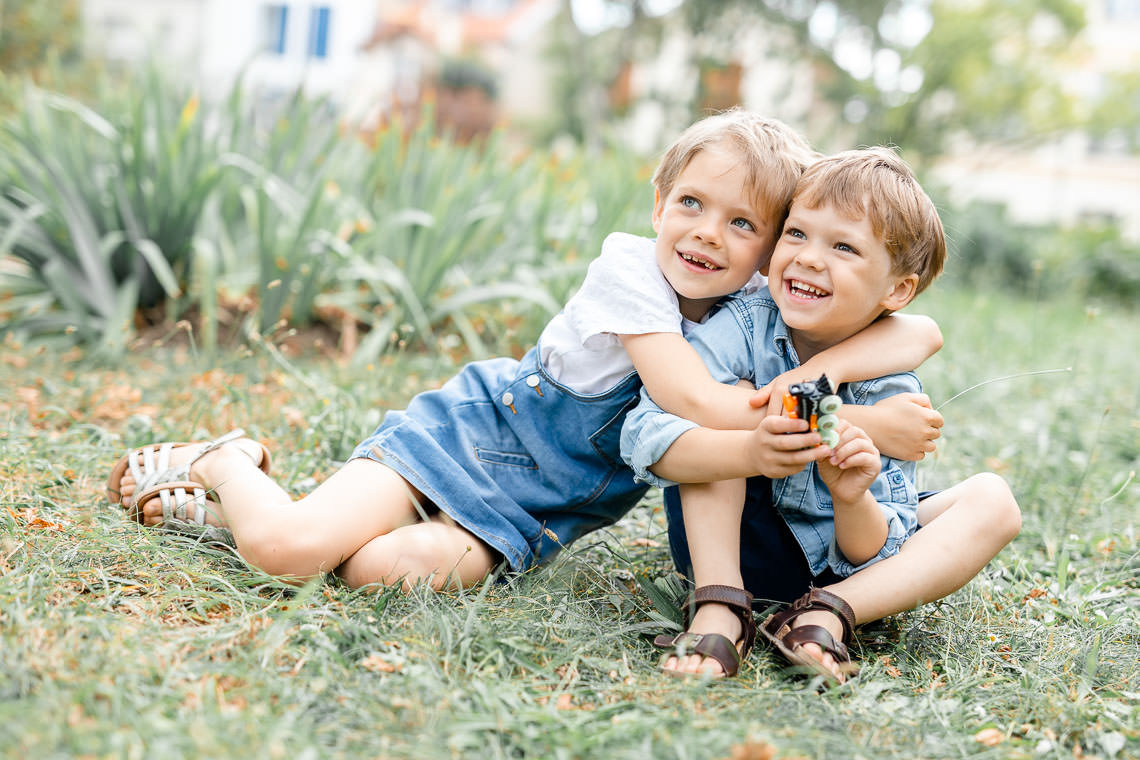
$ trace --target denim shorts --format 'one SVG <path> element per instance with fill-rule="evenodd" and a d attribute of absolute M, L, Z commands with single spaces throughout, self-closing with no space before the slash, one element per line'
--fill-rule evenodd
<path fill-rule="evenodd" d="M 353 450 L 352 458 L 369 458 L 391 467 L 436 506 L 503 556 L 513 570 L 520 571 L 554 556 L 560 548 L 588 532 L 615 522 L 641 499 L 649 486 L 636 482 L 620 456 L 620 431 L 626 412 L 637 404 L 640 379 L 633 373 L 604 393 L 582 396 L 555 382 L 540 364 L 537 346 L 519 360 L 503 358 L 470 363 L 438 390 L 418 394 L 404 411 L 389 411 L 377 430 Z"/>
<path fill-rule="evenodd" d="M 790 603 L 804 594 L 812 587 L 823 587 L 843 580 L 829 568 L 816 575 L 812 574 L 803 550 L 791 530 L 772 504 L 771 480 L 762 476 L 748 479 L 741 529 L 741 570 L 745 588 L 759 601 Z M 692 581 L 692 570 L 678 487 L 669 487 L 664 492 L 670 550 L 677 570 Z M 919 492 L 920 501 L 937 492 Z"/>

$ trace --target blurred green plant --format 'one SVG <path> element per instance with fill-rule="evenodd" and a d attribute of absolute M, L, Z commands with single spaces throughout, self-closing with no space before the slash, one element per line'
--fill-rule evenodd
<path fill-rule="evenodd" d="M 1140 303 L 1140 243 L 1125 239 L 1117 226 L 1109 223 L 1086 223 L 1067 228 L 1051 225 L 1029 225 L 1012 221 L 1004 207 L 999 204 L 976 202 L 962 207 L 944 209 L 942 214 L 950 249 L 946 270 L 948 280 L 975 288 L 1012 290 L 1020 294 L 1041 297 L 1067 293 L 1079 294 L 1087 298 L 1111 300 L 1124 305 Z"/>
<path fill-rule="evenodd" d="M 43 86 L 63 86 L 68 89 L 87 80 L 85 68 L 78 66 L 81 54 L 80 3 L 76 0 L 1 0 L 0 5 L 0 112 L 10 111 L 20 101 L 24 78 L 29 78 Z"/>
<path fill-rule="evenodd" d="M 342 194 L 339 183 L 353 178 L 367 161 L 363 145 L 342 136 L 328 101 L 305 97 L 299 89 L 279 104 L 260 105 L 239 83 L 221 108 L 221 118 L 227 123 L 228 149 L 218 160 L 227 170 L 220 189 L 221 217 L 212 217 L 201 233 L 206 248 L 220 243 L 227 252 L 224 269 L 228 291 L 253 289 L 258 334 L 266 334 L 283 321 L 294 327 L 310 326 L 316 319 L 316 297 L 334 286 L 337 269 L 353 255 L 345 240 L 343 220 L 360 213 L 356 198 Z M 213 316 L 204 309 L 203 318 Z"/>
<path fill-rule="evenodd" d="M 184 288 L 198 216 L 219 175 L 212 142 L 198 114 L 198 100 L 166 82 L 153 68 L 123 94 L 109 94 L 100 112 L 67 97 L 29 87 L 20 113 L 4 125 L 0 222 L 4 228 L 0 254 L 23 263 L 1 274 L 18 298 L 6 305 L 16 324 L 34 332 L 68 329 L 85 341 L 99 343 L 112 352 L 121 351 L 137 312 L 154 321 L 173 316 L 149 311 L 164 302 L 174 305 Z"/>

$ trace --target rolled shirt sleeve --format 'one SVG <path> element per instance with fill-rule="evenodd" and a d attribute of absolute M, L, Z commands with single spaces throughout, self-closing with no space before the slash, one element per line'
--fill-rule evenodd
<path fill-rule="evenodd" d="M 883 461 L 884 469 L 870 489 L 880 508 L 888 526 L 887 538 L 877 554 L 864 562 L 857 565 L 852 563 L 843 555 L 834 539 L 830 543 L 827 560 L 828 566 L 838 575 L 846 577 L 882 560 L 897 554 L 903 544 L 914 532 L 917 527 L 917 493 L 914 483 L 913 472 L 909 478 L 903 473 L 903 465 L 909 465 L 913 470 L 915 463 L 897 461 L 884 456 Z"/>
<path fill-rule="evenodd" d="M 842 555 L 833 536 L 828 551 L 827 565 L 837 574 L 845 577 L 898 553 L 902 545 L 917 530 L 917 494 L 916 481 L 917 463 L 883 456 L 881 471 L 869 490 L 879 505 L 888 526 L 887 538 L 877 554 L 866 561 L 857 565 L 850 562 Z M 921 385 L 914 373 L 900 373 L 857 384 L 850 390 L 856 403 L 871 404 L 899 393 L 921 391 Z M 827 494 L 826 488 L 820 484 L 823 494 Z"/>

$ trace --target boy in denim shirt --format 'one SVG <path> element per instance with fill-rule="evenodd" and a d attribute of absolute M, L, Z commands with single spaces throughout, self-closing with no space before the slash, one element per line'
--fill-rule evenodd
<path fill-rule="evenodd" d="M 994 474 L 979 475 L 920 502 L 915 486 L 915 464 L 883 457 L 862 428 L 840 421 L 838 443 L 828 448 L 803 420 L 770 415 L 754 431 L 709 429 L 665 413 L 643 392 L 640 406 L 626 417 L 622 454 L 641 479 L 666 486 L 669 481 L 692 484 L 681 491 L 683 522 L 670 515 L 670 543 L 679 568 L 686 571 L 690 555 L 697 613 L 685 634 L 658 637 L 657 644 L 675 653 L 662 668 L 672 673 L 734 673 L 755 635 L 749 590 L 784 601 L 789 586 L 804 594 L 789 609 L 767 618 L 760 631 L 792 662 L 841 681 L 852 668 L 847 650 L 854 625 L 945 596 L 966 583 L 1018 532 L 1020 513 L 1006 484 Z M 797 186 L 785 226 L 768 266 L 769 288 L 730 303 L 688 337 L 715 378 L 724 383 L 744 379 L 760 386 L 907 304 L 939 274 L 945 255 L 945 242 L 938 214 L 906 165 L 888 149 L 851 151 L 820 161 L 807 170 Z M 896 394 L 921 390 L 912 372 L 841 386 L 844 403 L 871 404 Z M 795 458 L 810 450 L 814 461 L 803 468 Z"/>

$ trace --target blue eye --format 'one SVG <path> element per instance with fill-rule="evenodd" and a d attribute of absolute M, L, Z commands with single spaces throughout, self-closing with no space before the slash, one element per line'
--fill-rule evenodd
<path fill-rule="evenodd" d="M 683 196 L 679 201 L 682 206 L 696 210 L 701 210 L 701 205 L 699 201 L 691 196 Z"/>
<path fill-rule="evenodd" d="M 786 236 L 803 239 L 806 236 L 799 229 L 795 228 L 786 228 L 784 233 Z"/>
<path fill-rule="evenodd" d="M 746 219 L 742 218 L 737 218 L 732 221 L 733 225 L 738 227 L 743 230 L 750 231 L 754 231 L 755 229 L 754 225 Z"/>
<path fill-rule="evenodd" d="M 854 248 L 848 244 L 841 242 L 835 244 L 835 248 L 838 250 L 858 255 L 858 251 Z"/>

